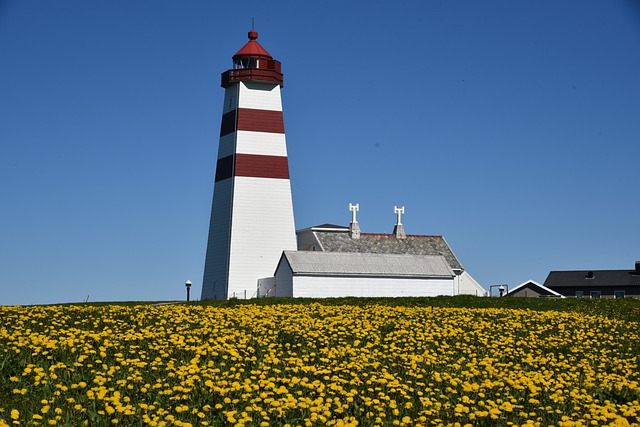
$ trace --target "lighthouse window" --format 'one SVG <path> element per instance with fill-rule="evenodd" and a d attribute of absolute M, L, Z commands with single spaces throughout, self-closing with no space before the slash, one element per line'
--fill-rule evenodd
<path fill-rule="evenodd" d="M 259 61 L 255 58 L 242 58 L 234 61 L 234 68 L 238 69 L 249 68 L 258 68 Z"/>

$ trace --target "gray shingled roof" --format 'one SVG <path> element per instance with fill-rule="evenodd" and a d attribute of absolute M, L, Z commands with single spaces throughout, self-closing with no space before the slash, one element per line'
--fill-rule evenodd
<path fill-rule="evenodd" d="M 455 276 L 444 257 L 440 256 L 361 253 L 346 253 L 302 251 L 284 251 L 283 257 L 287 260 L 294 274 L 320 275 L 390 277 L 448 278 Z"/>
<path fill-rule="evenodd" d="M 397 239 L 391 234 L 376 234 L 362 233 L 359 239 L 352 239 L 348 233 L 315 231 L 315 235 L 322 246 L 324 252 L 340 252 L 363 253 L 417 255 L 443 256 L 451 269 L 462 269 L 462 266 L 443 237 L 439 236 L 407 235 L 405 239 Z"/>

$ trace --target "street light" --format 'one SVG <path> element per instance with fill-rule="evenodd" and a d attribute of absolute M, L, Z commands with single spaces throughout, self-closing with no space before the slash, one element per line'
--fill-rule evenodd
<path fill-rule="evenodd" d="M 495 285 L 491 285 L 489 294 L 490 296 L 494 296 L 495 294 L 493 290 L 494 288 L 498 288 L 499 296 L 502 297 L 505 295 L 505 290 L 507 295 L 509 291 L 509 289 L 508 285 L 504 284 L 496 285 L 498 284 Z"/>
<path fill-rule="evenodd" d="M 190 300 L 190 288 L 192 284 L 190 280 L 187 280 L 185 283 L 186 290 L 187 294 L 187 302 L 191 301 Z"/>

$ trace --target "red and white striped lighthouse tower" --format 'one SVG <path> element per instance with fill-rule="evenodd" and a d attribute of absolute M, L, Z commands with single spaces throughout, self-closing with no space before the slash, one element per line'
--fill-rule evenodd
<path fill-rule="evenodd" d="M 283 250 L 296 250 L 296 239 L 280 89 L 283 85 L 281 66 L 257 41 L 258 33 L 253 30 L 248 33 L 250 41 L 233 56 L 233 68 L 222 74 L 222 85 L 225 89 L 225 95 L 215 178 L 213 201 L 201 299 L 252 298 L 257 292 L 257 279 L 272 276 Z"/>

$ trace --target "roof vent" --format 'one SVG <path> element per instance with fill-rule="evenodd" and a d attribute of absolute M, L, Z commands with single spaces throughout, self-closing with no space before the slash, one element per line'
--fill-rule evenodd
<path fill-rule="evenodd" d="M 407 238 L 405 233 L 404 228 L 401 222 L 401 215 L 405 213 L 405 209 L 404 206 L 400 208 L 396 206 L 394 206 L 394 212 L 397 216 L 397 221 L 394 227 L 393 234 L 395 235 L 396 239 L 403 239 Z"/>
<path fill-rule="evenodd" d="M 359 204 L 354 205 L 350 203 L 349 205 L 349 209 L 352 213 L 352 220 L 349 226 L 349 234 L 352 239 L 359 239 L 360 237 L 360 230 L 359 225 L 356 219 L 356 214 L 359 210 Z"/>
<path fill-rule="evenodd" d="M 588 271 L 585 277 L 587 279 L 592 279 L 594 278 L 594 274 L 593 271 Z"/>

